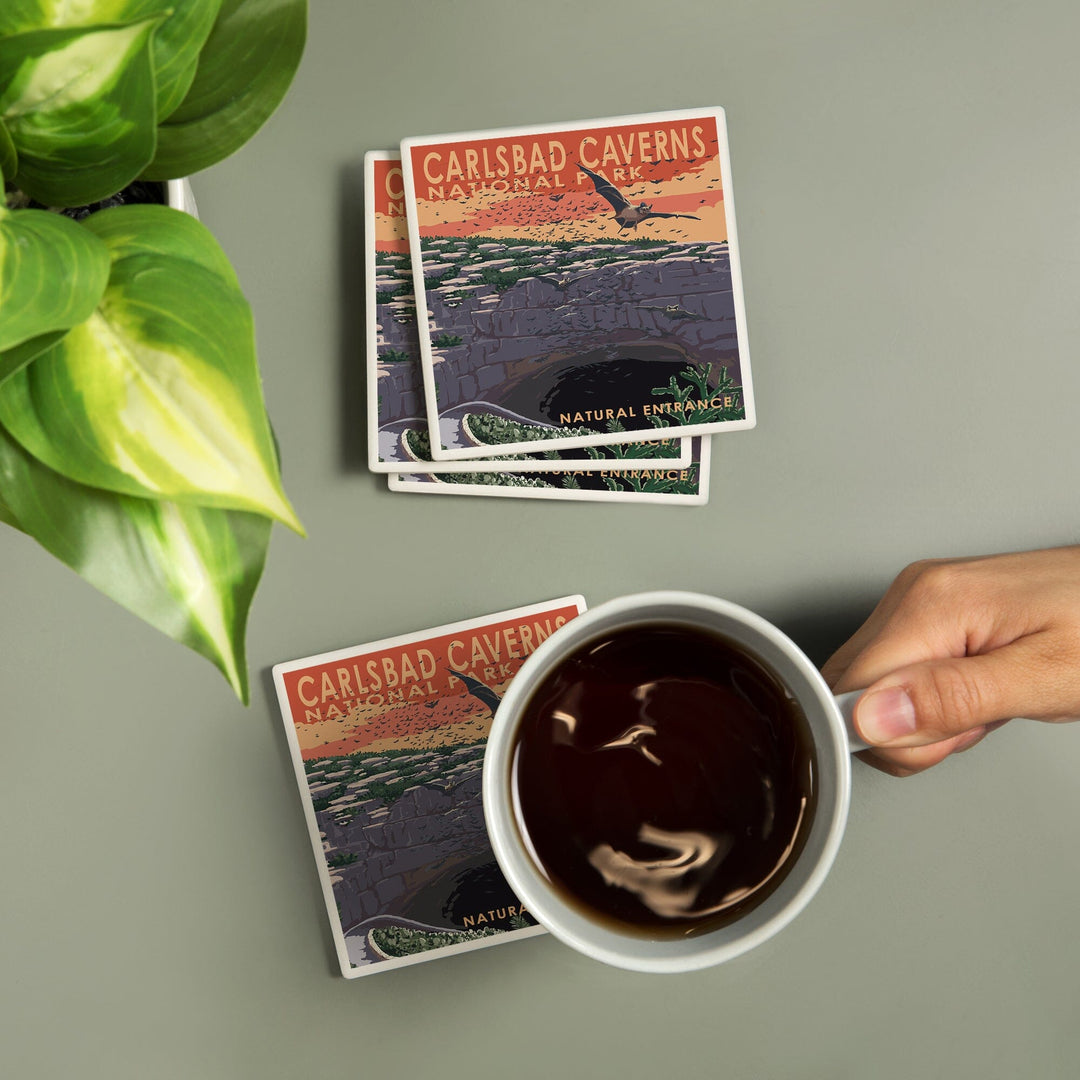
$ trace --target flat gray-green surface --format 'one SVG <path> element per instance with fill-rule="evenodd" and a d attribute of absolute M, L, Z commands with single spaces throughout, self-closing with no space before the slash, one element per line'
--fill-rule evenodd
<path fill-rule="evenodd" d="M 310 538 L 277 530 L 249 630 L 254 702 L 243 709 L 211 666 L 135 620 L 13 531 L 2 533 L 3 738 L 0 759 L 0 1072 L 23 1078 L 291 1078 L 318 1075 L 640 1079 L 681 1074 L 746 1078 L 1075 1077 L 1080 1068 L 1078 896 L 1080 892 L 1080 729 L 1013 723 L 974 750 L 910 781 L 891 780 L 857 763 L 848 836 L 825 888 L 793 925 L 758 951 L 721 968 L 682 977 L 641 977 L 591 963 L 545 936 L 349 982 L 337 975 L 322 900 L 268 671 L 274 662 L 579 591 L 592 603 L 645 588 L 692 588 L 727 596 L 781 623 L 819 662 L 856 627 L 896 572 L 910 560 L 1077 541 L 1080 294 L 1079 7 L 1071 2 L 557 3 L 314 1 L 306 58 L 286 105 L 244 151 L 193 180 L 202 216 L 222 242 L 254 307 L 266 395 L 283 454 L 285 482 Z M 759 427 L 714 440 L 711 503 L 698 510 L 394 495 L 363 467 L 361 155 L 406 136 L 717 104 L 727 109 Z"/>

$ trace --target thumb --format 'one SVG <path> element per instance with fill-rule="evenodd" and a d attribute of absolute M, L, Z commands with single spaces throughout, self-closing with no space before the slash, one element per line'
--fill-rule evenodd
<path fill-rule="evenodd" d="M 919 746 L 944 740 L 1027 711 L 1029 716 L 1041 679 L 1039 657 L 1029 637 L 986 654 L 928 661 L 902 668 L 873 683 L 856 703 L 854 714 L 855 729 L 868 744 L 895 747 Z"/>

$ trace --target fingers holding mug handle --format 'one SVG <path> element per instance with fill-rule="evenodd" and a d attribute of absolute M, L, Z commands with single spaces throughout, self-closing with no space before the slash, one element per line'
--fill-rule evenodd
<path fill-rule="evenodd" d="M 843 722 L 850 752 L 861 756 L 863 761 L 895 776 L 908 776 L 935 765 L 950 755 L 973 747 L 992 731 L 1009 721 L 1003 720 L 977 726 L 959 734 L 934 742 L 912 747 L 884 748 L 866 742 L 860 735 L 854 719 L 856 704 L 865 693 L 865 688 L 834 695 L 834 699 Z"/>

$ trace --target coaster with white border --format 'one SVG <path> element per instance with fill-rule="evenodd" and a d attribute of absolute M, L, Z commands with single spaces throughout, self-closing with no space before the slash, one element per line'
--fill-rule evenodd
<path fill-rule="evenodd" d="M 497 866 L 486 832 L 481 800 L 483 750 L 499 699 L 524 661 L 550 634 L 586 609 L 582 596 L 568 597 L 277 664 L 273 676 L 341 973 L 348 979 L 544 932 L 515 896 Z"/>
<path fill-rule="evenodd" d="M 724 114 L 717 108 L 402 140 L 401 155 L 416 302 L 427 414 L 433 459 L 451 460 L 478 456 L 459 436 L 463 414 L 548 426 L 550 441 L 503 445 L 502 452 L 653 439 L 661 432 L 684 437 L 752 428 L 755 418 Z"/>

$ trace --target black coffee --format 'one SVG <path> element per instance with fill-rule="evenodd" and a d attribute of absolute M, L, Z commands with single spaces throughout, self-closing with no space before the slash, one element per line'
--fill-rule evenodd
<path fill-rule="evenodd" d="M 538 686 L 525 708 L 514 751 L 513 780 L 518 825 L 542 871 L 567 898 L 620 929 L 656 937 L 701 933 L 734 921 L 775 891 L 802 850 L 814 814 L 815 758 L 808 723 L 798 703 L 761 662 L 721 636 L 682 624 L 656 623 L 612 632 L 580 647 Z"/>

